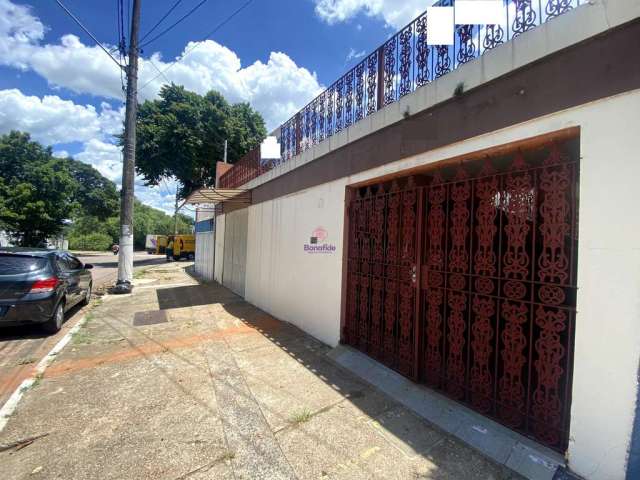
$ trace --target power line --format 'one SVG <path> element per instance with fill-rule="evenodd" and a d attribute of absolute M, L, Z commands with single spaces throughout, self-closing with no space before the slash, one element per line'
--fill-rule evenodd
<path fill-rule="evenodd" d="M 183 16 L 171 25 L 151 39 L 142 44 L 141 44 L 140 48 L 143 48 L 161 37 L 183 21 L 200 8 L 200 7 L 209 0 L 201 0 L 198 4 Z"/>
<path fill-rule="evenodd" d="M 119 8 L 119 21 L 120 23 L 119 27 L 120 31 L 120 38 L 118 39 L 118 43 L 119 51 L 121 52 L 121 56 L 126 56 L 126 31 L 124 21 L 124 0 L 118 0 Z M 127 28 L 129 25 L 127 22 Z"/>
<path fill-rule="evenodd" d="M 127 28 L 128 30 L 131 26 L 130 18 L 131 8 L 131 0 L 127 0 L 127 4 L 126 17 L 127 18 L 126 23 Z M 126 32 L 125 30 L 125 34 L 126 36 Z"/>
<path fill-rule="evenodd" d="M 157 23 L 141 38 L 141 41 L 143 41 L 162 23 L 172 12 L 176 8 L 178 7 L 183 0 L 177 0 L 173 5 Z"/>
<path fill-rule="evenodd" d="M 117 48 L 110 52 L 114 54 L 117 50 L 119 57 L 119 63 L 126 65 L 126 46 L 124 20 L 124 0 L 117 0 L 116 3 L 117 16 L 118 32 Z M 123 99 L 126 99 L 126 86 L 124 76 L 124 68 L 120 68 L 121 89 L 123 94 Z"/>
<path fill-rule="evenodd" d="M 121 18 L 120 13 L 120 9 L 121 1 L 123 0 L 116 0 L 116 4 L 117 24 L 117 31 L 118 29 L 116 44 L 120 45 L 119 44 L 122 37 Z M 114 50 L 110 50 L 111 53 Z"/>
<path fill-rule="evenodd" d="M 202 44 L 202 42 L 206 40 L 229 22 L 243 10 L 251 4 L 254 0 L 249 0 L 240 7 L 224 20 L 218 24 L 215 28 L 205 35 L 203 39 L 196 43 L 181 56 L 166 67 L 161 73 L 164 75 L 171 68 L 176 64 L 182 61 L 185 57 Z M 140 89 L 141 90 L 145 88 L 154 81 L 161 76 L 160 74 L 159 74 L 144 84 Z"/>
<path fill-rule="evenodd" d="M 151 58 L 150 56 L 148 60 L 149 61 L 159 74 L 159 75 L 163 76 L 167 83 L 171 83 L 171 81 L 166 76 L 163 71 L 162 72 L 156 64 L 155 64 Z"/>
<path fill-rule="evenodd" d="M 70 12 L 68 8 L 62 4 L 60 0 L 56 0 L 57 4 L 78 24 L 85 33 L 91 37 L 91 38 L 106 54 L 122 69 L 123 67 L 118 61 L 98 40 L 81 22 L 72 12 Z"/>

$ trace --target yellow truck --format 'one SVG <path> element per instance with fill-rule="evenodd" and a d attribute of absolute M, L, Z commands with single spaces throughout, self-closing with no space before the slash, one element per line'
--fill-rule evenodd
<path fill-rule="evenodd" d="M 148 234 L 146 237 L 145 248 L 149 254 L 155 254 L 157 255 L 161 254 L 165 254 L 165 250 L 167 245 L 167 236 L 162 235 Z"/>
<path fill-rule="evenodd" d="M 184 259 L 193 260 L 195 257 L 195 235 L 170 235 L 167 242 L 166 253 L 167 260 L 171 259 L 176 260 Z"/>

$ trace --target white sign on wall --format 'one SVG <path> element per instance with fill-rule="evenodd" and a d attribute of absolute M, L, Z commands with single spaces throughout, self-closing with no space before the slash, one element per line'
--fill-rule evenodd
<path fill-rule="evenodd" d="M 506 21 L 506 9 L 502 0 L 457 0 L 455 6 L 447 7 L 427 7 L 427 45 L 453 45 L 455 25 L 503 25 Z"/>

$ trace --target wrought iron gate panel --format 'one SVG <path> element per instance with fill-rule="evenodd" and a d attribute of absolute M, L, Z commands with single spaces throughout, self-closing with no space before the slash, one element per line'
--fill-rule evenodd
<path fill-rule="evenodd" d="M 418 379 L 482 413 L 561 452 L 567 449 L 576 297 L 578 140 L 569 140 L 562 144 L 553 144 L 537 150 L 475 161 L 431 171 L 423 179 L 429 186 L 415 187 L 413 177 L 360 189 L 348 207 L 349 220 L 346 307 L 343 340 L 409 377 Z"/>
<path fill-rule="evenodd" d="M 575 310 L 577 230 L 577 162 L 564 153 L 566 147 L 555 144 L 541 152 L 525 155 L 518 153 L 510 158 L 486 159 L 435 172 L 426 193 L 425 222 L 421 296 L 422 347 L 420 377 L 428 384 L 517 430 L 563 452 L 567 444 Z"/>
<path fill-rule="evenodd" d="M 420 192 L 410 181 L 402 188 L 398 182 L 370 187 L 359 193 L 348 207 L 349 227 L 347 306 L 343 335 L 343 341 L 365 352 L 406 376 L 416 379 L 415 362 L 416 356 L 415 309 L 416 295 L 414 274 L 416 267 L 417 211 Z"/>

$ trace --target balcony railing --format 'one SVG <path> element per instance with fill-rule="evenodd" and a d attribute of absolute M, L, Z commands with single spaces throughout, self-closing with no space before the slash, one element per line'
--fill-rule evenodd
<path fill-rule="evenodd" d="M 271 164 L 261 163 L 260 145 L 258 147 L 250 151 L 238 161 L 225 173 L 219 178 L 219 188 L 236 188 L 263 174 L 272 168 Z"/>
<path fill-rule="evenodd" d="M 504 0 L 505 15 L 502 24 L 488 25 L 455 25 L 454 45 L 427 45 L 427 11 L 421 15 L 366 57 L 280 127 L 281 158 L 279 162 L 284 162 L 425 85 L 432 82 L 504 43 L 584 3 L 588 0 Z M 273 168 L 273 163 L 261 165 L 259 156 L 250 153 L 235 164 L 231 170 L 221 177 L 221 186 L 232 188 L 237 187 Z M 456 0 L 440 0 L 435 6 L 454 6 Z"/>

